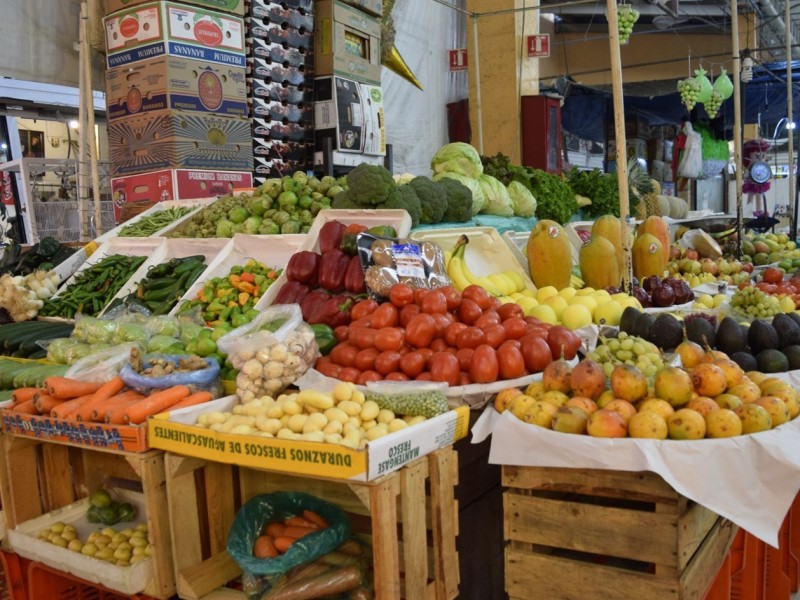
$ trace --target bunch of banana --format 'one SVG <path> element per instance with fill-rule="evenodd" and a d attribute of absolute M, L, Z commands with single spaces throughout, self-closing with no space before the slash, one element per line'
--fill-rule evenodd
<path fill-rule="evenodd" d="M 524 279 L 517 271 L 509 270 L 482 277 L 475 275 L 469 268 L 465 259 L 465 251 L 468 240 L 467 236 L 462 235 L 457 242 L 451 253 L 446 253 L 447 265 L 447 272 L 455 288 L 460 291 L 471 285 L 477 285 L 484 288 L 488 293 L 501 298 L 523 291 L 526 287 Z"/>

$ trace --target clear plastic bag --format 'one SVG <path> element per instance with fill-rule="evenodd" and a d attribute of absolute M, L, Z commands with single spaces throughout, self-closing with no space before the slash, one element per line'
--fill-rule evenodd
<path fill-rule="evenodd" d="M 56 338 L 49 340 L 37 341 L 38 345 L 47 351 L 47 360 L 54 363 L 61 364 L 68 364 L 67 353 L 71 348 L 83 344 L 77 340 L 72 338 Z"/>
<path fill-rule="evenodd" d="M 139 345 L 131 342 L 112 347 L 77 360 L 65 373 L 66 377 L 82 381 L 104 383 L 118 375 L 122 369 L 128 362 L 131 350 Z"/>
<path fill-rule="evenodd" d="M 166 389 L 178 385 L 186 385 L 193 393 L 199 391 L 209 391 L 215 396 L 219 395 L 221 387 L 219 378 L 220 368 L 219 364 L 215 359 L 205 358 L 206 368 L 192 371 L 186 371 L 155 377 L 136 372 L 128 362 L 122 367 L 119 375 L 127 386 L 148 395 L 153 390 Z M 187 357 L 178 355 L 148 354 L 142 357 L 142 364 L 145 368 L 153 359 L 162 359 L 177 366 L 180 360 Z"/>
<path fill-rule="evenodd" d="M 95 317 L 85 316 L 80 315 L 76 320 L 75 326 L 71 335 L 71 338 L 79 342 L 88 344 L 101 343 L 111 343 L 115 335 L 117 325 L 115 321 L 99 319 Z"/>
<path fill-rule="evenodd" d="M 702 151 L 702 136 L 693 130 L 691 124 L 687 122 L 685 125 L 687 140 L 679 162 L 677 172 L 678 176 L 691 179 L 701 178 L 704 173 Z"/>
<path fill-rule="evenodd" d="M 287 387 L 312 367 L 319 353 L 313 330 L 303 321 L 300 306 L 296 304 L 270 306 L 251 322 L 230 332 L 218 340 L 217 348 L 228 356 L 234 368 L 240 371 L 236 380 L 238 397 L 245 403 L 265 395 L 273 396 Z"/>

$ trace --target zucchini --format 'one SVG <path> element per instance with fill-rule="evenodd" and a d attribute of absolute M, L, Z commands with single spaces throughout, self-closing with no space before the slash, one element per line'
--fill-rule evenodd
<path fill-rule="evenodd" d="M 8 389 L 13 387 L 13 381 L 16 376 L 17 375 L 25 370 L 26 366 L 25 364 L 14 361 L 7 361 L 10 363 L 14 363 L 7 366 L 4 365 L 0 374 L 0 388 Z"/>

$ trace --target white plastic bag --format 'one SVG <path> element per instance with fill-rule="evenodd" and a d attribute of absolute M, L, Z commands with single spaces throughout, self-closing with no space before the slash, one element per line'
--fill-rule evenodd
<path fill-rule="evenodd" d="M 134 342 L 129 342 L 89 355 L 75 362 L 65 373 L 65 377 L 81 381 L 100 383 L 105 383 L 119 374 L 122 369 L 129 361 L 131 349 L 139 346 Z"/>
<path fill-rule="evenodd" d="M 690 179 L 697 179 L 704 177 L 704 171 L 702 153 L 702 138 L 700 134 L 693 131 L 691 124 L 687 122 L 685 126 L 687 138 L 685 146 L 679 163 L 677 172 L 678 176 Z"/>

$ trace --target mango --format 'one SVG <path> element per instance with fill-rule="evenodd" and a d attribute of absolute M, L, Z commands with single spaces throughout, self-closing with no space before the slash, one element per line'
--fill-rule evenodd
<path fill-rule="evenodd" d="M 594 223 L 591 230 L 591 235 L 592 239 L 598 236 L 602 237 L 609 241 L 614 246 L 618 269 L 618 273 L 621 280 L 625 268 L 622 242 L 625 229 L 622 220 L 610 214 L 606 214 L 598 218 Z M 619 281 L 612 285 L 615 287 L 619 285 Z"/>
<path fill-rule="evenodd" d="M 532 231 L 527 248 L 530 275 L 537 288 L 552 285 L 557 291 L 570 286 L 572 260 L 570 243 L 562 227 L 554 221 L 545 219 L 538 222 Z"/>
<path fill-rule="evenodd" d="M 612 243 L 602 236 L 593 236 L 587 245 L 582 246 L 579 252 L 579 263 L 583 280 L 587 286 L 597 289 L 603 289 L 607 287 L 617 287 L 620 283 L 621 277 L 619 272 L 617 251 Z"/>
<path fill-rule="evenodd" d="M 637 235 L 641 235 L 648 233 L 656 237 L 661 243 L 665 264 L 669 261 L 670 241 L 669 228 L 665 220 L 659 216 L 648 216 L 644 222 L 640 224 L 637 230 Z"/>
<path fill-rule="evenodd" d="M 649 233 L 645 233 L 637 236 L 633 246 L 632 256 L 633 264 L 633 274 L 641 282 L 647 277 L 654 275 L 662 276 L 667 266 L 667 260 L 663 251 L 663 247 L 659 239 Z"/>

